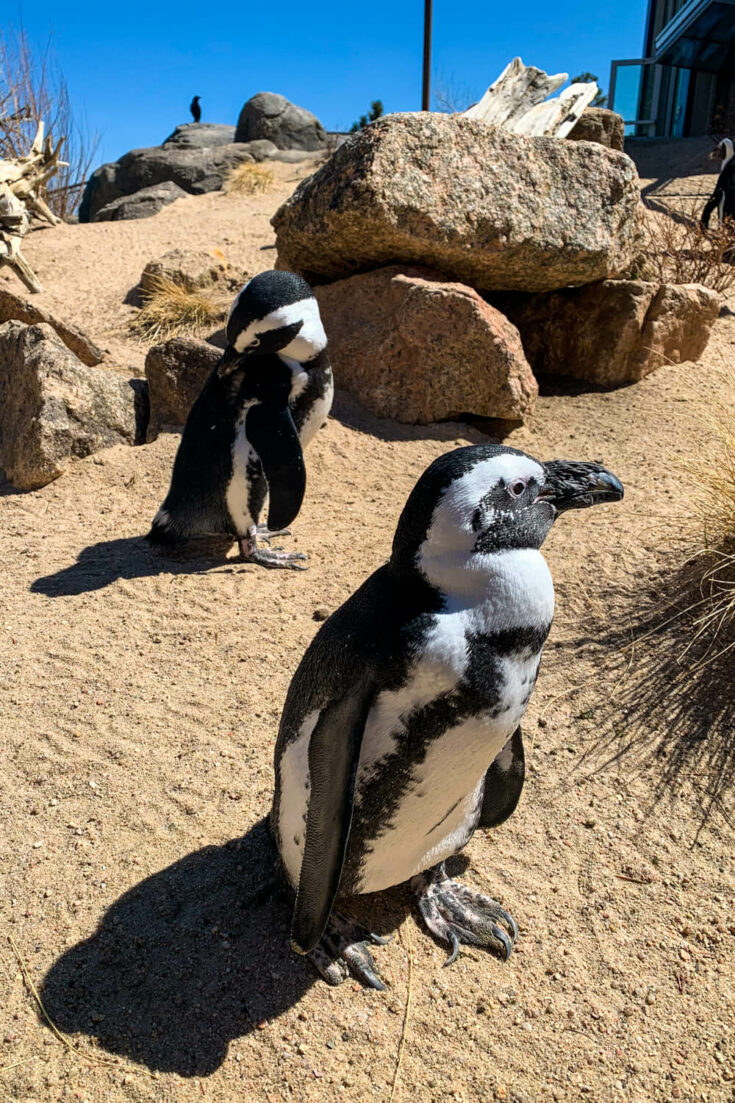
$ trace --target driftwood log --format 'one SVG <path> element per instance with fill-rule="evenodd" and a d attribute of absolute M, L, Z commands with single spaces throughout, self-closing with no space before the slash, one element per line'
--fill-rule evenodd
<path fill-rule="evenodd" d="M 536 67 L 524 65 L 521 58 L 514 58 L 488 89 L 480 101 L 463 113 L 467 117 L 477 119 L 502 127 L 515 133 L 531 136 L 548 136 L 565 137 L 573 128 L 585 107 L 589 105 L 597 93 L 598 87 L 595 82 L 572 84 L 558 96 L 549 100 L 548 96 L 566 82 L 568 75 L 563 73 L 550 76 Z"/>
<path fill-rule="evenodd" d="M 61 221 L 50 209 L 43 197 L 43 192 L 49 180 L 66 162 L 59 161 L 63 138 L 54 147 L 49 137 L 44 140 L 44 124 L 39 122 L 35 139 L 28 153 L 22 158 L 0 159 L 0 266 L 9 265 L 30 291 L 36 293 L 44 289 L 21 251 L 22 240 L 29 228 L 32 214 L 54 225 Z"/>

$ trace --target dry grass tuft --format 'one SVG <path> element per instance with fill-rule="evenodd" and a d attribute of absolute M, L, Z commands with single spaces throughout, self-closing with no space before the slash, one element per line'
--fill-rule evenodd
<path fill-rule="evenodd" d="M 189 290 L 167 277 L 156 276 L 141 308 L 129 323 L 133 335 L 152 341 L 163 340 L 180 335 L 196 335 L 210 329 L 223 320 L 225 313 L 223 306 L 202 290 Z"/>
<path fill-rule="evenodd" d="M 224 183 L 224 190 L 227 194 L 238 195 L 251 195 L 270 191 L 274 183 L 275 178 L 272 170 L 259 163 L 244 162 L 230 172 Z"/>
<path fill-rule="evenodd" d="M 701 201 L 694 200 L 675 209 L 665 210 L 657 204 L 656 208 L 648 207 L 641 221 L 641 245 L 636 264 L 636 275 L 644 279 L 681 284 L 698 283 L 722 294 L 735 284 L 735 222 L 731 221 L 721 224 L 713 217 L 710 228 L 706 230 L 699 221 Z"/>

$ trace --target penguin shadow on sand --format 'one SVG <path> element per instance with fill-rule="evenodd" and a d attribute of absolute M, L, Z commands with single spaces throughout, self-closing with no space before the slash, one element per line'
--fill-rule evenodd
<path fill-rule="evenodd" d="M 265 819 L 260 821 L 243 837 L 195 851 L 131 888 L 109 907 L 92 936 L 67 950 L 51 967 L 43 980 L 42 997 L 48 1014 L 57 1027 L 69 1034 L 95 1035 L 101 1048 L 154 1069 L 189 1077 L 212 1074 L 225 1060 L 231 1040 L 257 1030 L 297 1004 L 314 983 L 321 983 L 309 962 L 292 952 L 288 943 L 292 904 L 275 865 L 275 854 Z M 357 910 L 370 909 L 370 922 L 378 933 L 391 934 L 405 917 L 402 894 L 395 891 L 361 899 Z"/>
<path fill-rule="evenodd" d="M 39 577 L 31 584 L 30 591 L 50 597 L 75 596 L 105 588 L 119 579 L 131 579 L 155 576 L 161 574 L 202 574 L 214 571 L 240 571 L 248 568 L 236 559 L 228 560 L 225 553 L 232 547 L 232 539 L 214 536 L 190 541 L 188 545 L 173 550 L 154 547 L 142 535 L 105 541 L 88 546 L 81 551 L 76 562 L 51 574 Z"/>

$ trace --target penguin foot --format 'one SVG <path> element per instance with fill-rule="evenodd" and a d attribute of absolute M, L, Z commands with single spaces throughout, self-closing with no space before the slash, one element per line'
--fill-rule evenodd
<path fill-rule="evenodd" d="M 386 989 L 367 944 L 383 945 L 390 940 L 373 934 L 359 924 L 333 912 L 323 936 L 319 943 L 308 956 L 325 981 L 335 987 L 352 974 L 367 987 L 382 991 Z"/>
<path fill-rule="evenodd" d="M 271 531 L 268 528 L 266 524 L 258 524 L 256 530 L 257 536 L 269 544 L 273 538 L 292 535 L 292 531 L 288 528 Z"/>
<path fill-rule="evenodd" d="M 461 942 L 494 949 L 505 961 L 509 958 L 518 933 L 516 922 L 497 902 L 459 882 L 448 878 L 443 863 L 411 879 L 411 886 L 416 895 L 419 909 L 428 928 L 434 936 L 449 943 L 453 949 L 444 965 L 450 965 L 456 960 Z"/>
<path fill-rule="evenodd" d="M 302 553 L 291 553 L 269 549 L 258 549 L 252 537 L 239 540 L 240 549 L 243 560 L 247 562 L 252 562 L 268 568 L 275 569 L 307 570 L 303 563 L 308 557 Z"/>

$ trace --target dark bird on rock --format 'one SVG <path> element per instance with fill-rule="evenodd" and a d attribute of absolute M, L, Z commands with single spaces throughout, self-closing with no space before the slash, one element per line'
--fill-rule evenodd
<path fill-rule="evenodd" d="M 200 98 L 199 96 L 194 96 L 190 105 L 190 111 L 193 117 L 194 122 L 198 123 L 201 118 L 201 107 L 199 102 Z"/>

